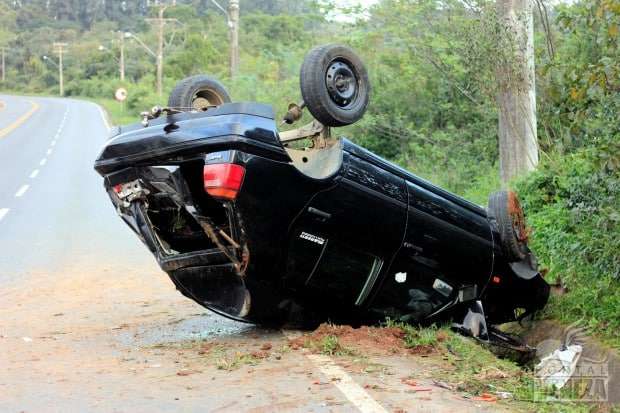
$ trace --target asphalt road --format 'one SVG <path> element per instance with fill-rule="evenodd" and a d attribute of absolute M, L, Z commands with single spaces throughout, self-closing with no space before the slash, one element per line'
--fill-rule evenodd
<path fill-rule="evenodd" d="M 108 135 L 108 127 L 98 106 L 87 102 L 63 99 L 0 96 L 0 167 L 0 276 L 0 282 L 10 281 L 36 271 L 58 269 L 75 260 L 120 261 L 139 264 L 152 258 L 117 217 L 102 187 L 102 179 L 93 171 L 92 164 Z"/>
<path fill-rule="evenodd" d="M 448 390 L 436 387 L 418 392 L 401 380 L 415 373 L 421 386 L 429 386 L 431 372 L 443 361 L 388 355 L 332 358 L 292 347 L 288 339 L 300 332 L 269 331 L 227 320 L 211 313 L 177 293 L 165 274 L 158 268 L 153 257 L 116 215 L 92 164 L 109 133 L 100 107 L 88 102 L 66 99 L 0 96 L 0 412 L 63 412 L 248 411 L 385 412 L 392 411 L 497 411 L 499 406 L 480 406 Z"/>

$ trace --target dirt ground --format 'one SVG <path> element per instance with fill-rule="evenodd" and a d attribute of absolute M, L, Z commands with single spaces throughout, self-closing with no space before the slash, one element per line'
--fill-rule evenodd
<path fill-rule="evenodd" d="M 136 269 L 76 262 L 59 273 L 39 272 L 5 286 L 0 293 L 0 412 L 71 412 L 75 411 L 132 412 L 184 411 L 217 412 L 231 411 L 268 412 L 280 411 L 319 412 L 375 411 L 384 412 L 508 411 L 507 404 L 471 400 L 432 381 L 432 369 L 442 362 L 441 357 L 428 357 L 401 350 L 397 331 L 387 331 L 381 338 L 371 330 L 341 331 L 345 345 L 350 337 L 359 350 L 356 354 L 314 355 L 301 344 L 300 332 L 266 330 L 230 321 L 210 313 L 179 294 L 165 275 L 155 267 Z"/>

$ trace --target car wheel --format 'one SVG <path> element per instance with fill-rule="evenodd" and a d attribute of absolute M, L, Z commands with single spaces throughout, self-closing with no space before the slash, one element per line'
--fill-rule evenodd
<path fill-rule="evenodd" d="M 490 217 L 495 219 L 499 232 L 502 249 L 509 262 L 515 262 L 524 260 L 528 256 L 529 252 L 527 244 L 529 233 L 526 223 L 523 211 L 520 205 L 517 195 L 511 191 L 499 191 L 490 195 L 488 205 L 488 209 Z"/>
<path fill-rule="evenodd" d="M 369 103 L 370 85 L 366 69 L 360 58 L 349 47 L 331 44 L 312 49 L 306 56 L 301 67 L 300 78 L 301 93 L 306 106 L 315 119 L 327 126 L 339 127 L 351 124 L 362 118 Z"/>
<path fill-rule="evenodd" d="M 228 92 L 223 84 L 215 78 L 205 75 L 196 75 L 184 79 L 178 82 L 169 97 L 168 106 L 173 108 L 177 108 L 184 111 L 205 111 L 210 107 L 232 102 Z"/>

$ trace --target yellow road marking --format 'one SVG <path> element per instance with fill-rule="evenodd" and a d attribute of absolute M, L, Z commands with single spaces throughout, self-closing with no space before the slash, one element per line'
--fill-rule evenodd
<path fill-rule="evenodd" d="M 0 129 L 0 139 L 4 137 L 22 124 L 27 120 L 39 109 L 39 105 L 36 102 L 30 101 L 29 102 L 32 106 L 28 111 L 7 127 Z"/>

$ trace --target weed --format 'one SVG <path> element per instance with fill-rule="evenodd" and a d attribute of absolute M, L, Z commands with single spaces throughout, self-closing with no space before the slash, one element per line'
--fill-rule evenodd
<path fill-rule="evenodd" d="M 232 355 L 226 355 L 216 360 L 216 367 L 221 370 L 231 371 L 236 369 L 244 365 L 256 365 L 260 362 L 260 358 L 250 353 L 244 353 L 236 352 Z"/>

